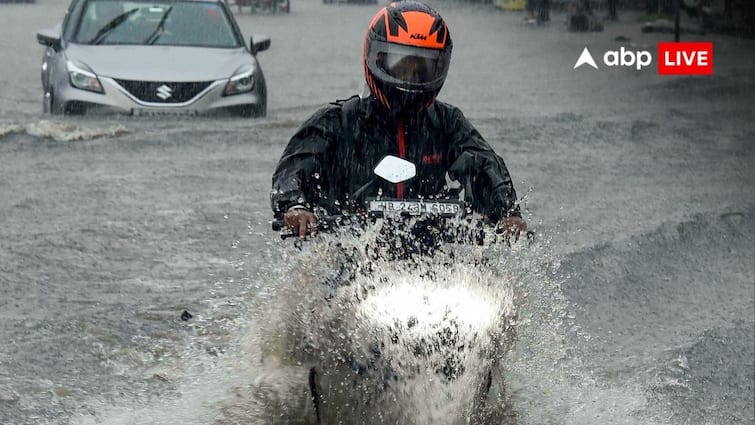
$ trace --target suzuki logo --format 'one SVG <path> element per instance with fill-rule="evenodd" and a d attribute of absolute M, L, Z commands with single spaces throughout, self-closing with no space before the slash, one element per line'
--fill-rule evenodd
<path fill-rule="evenodd" d="M 164 84 L 157 88 L 157 92 L 156 96 L 162 99 L 162 100 L 166 100 L 172 96 L 172 92 L 173 90 L 168 86 Z"/>

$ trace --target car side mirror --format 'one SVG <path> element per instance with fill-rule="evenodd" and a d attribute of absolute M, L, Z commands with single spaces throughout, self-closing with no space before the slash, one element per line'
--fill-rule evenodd
<path fill-rule="evenodd" d="M 37 39 L 38 43 L 52 48 L 59 51 L 61 44 L 60 34 L 59 30 L 54 29 L 48 29 L 42 30 L 37 33 Z"/>
<path fill-rule="evenodd" d="M 392 155 L 387 155 L 378 163 L 373 172 L 380 177 L 394 184 L 406 181 L 416 176 L 416 167 L 414 163 Z"/>
<path fill-rule="evenodd" d="M 271 43 L 271 39 L 266 36 L 259 36 L 259 40 L 255 42 L 255 37 L 251 35 L 250 40 L 250 48 L 251 52 L 255 55 L 260 52 L 269 49 Z"/>

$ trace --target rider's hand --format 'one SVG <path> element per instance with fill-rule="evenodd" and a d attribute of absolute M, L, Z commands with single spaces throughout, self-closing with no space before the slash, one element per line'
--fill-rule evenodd
<path fill-rule="evenodd" d="M 509 240 L 513 237 L 515 242 L 519 240 L 521 234 L 527 235 L 527 224 L 525 220 L 517 216 L 510 216 L 501 219 L 498 223 L 497 228 L 497 233 L 503 233 L 504 239 Z"/>
<path fill-rule="evenodd" d="M 315 235 L 317 232 L 317 219 L 314 213 L 302 207 L 296 206 L 288 209 L 284 216 L 284 223 L 294 234 L 298 234 L 300 239 L 305 239 L 307 234 Z"/>

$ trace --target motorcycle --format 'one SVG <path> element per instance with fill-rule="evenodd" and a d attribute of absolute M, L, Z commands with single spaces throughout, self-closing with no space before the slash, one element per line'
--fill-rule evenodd
<path fill-rule="evenodd" d="M 491 239 L 481 221 L 470 219 L 462 187 L 460 183 L 459 200 L 395 199 L 368 198 L 365 210 L 353 215 L 328 216 L 321 211 L 318 241 L 310 243 L 297 241 L 300 251 L 289 281 L 272 296 L 261 296 L 258 342 L 261 374 L 254 386 L 254 410 L 262 422 L 325 424 L 499 424 L 512 421 L 513 412 L 509 409 L 504 381 L 504 357 L 514 342 L 513 324 L 515 317 L 513 286 L 485 265 L 486 241 Z M 414 163 L 388 155 L 374 169 L 375 176 L 397 185 L 417 175 Z M 408 248 L 418 229 L 431 231 L 427 223 L 441 223 L 454 231 L 433 233 L 418 249 Z M 272 224 L 284 239 L 293 236 L 278 220 Z M 439 248 L 439 239 L 474 243 L 452 244 L 454 249 Z"/>

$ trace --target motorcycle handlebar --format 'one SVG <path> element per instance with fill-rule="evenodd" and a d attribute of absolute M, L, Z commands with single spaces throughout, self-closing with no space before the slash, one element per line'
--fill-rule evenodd
<path fill-rule="evenodd" d="M 359 220 L 365 220 L 362 217 L 349 215 L 326 215 L 328 216 L 318 217 L 318 225 L 317 227 L 318 231 L 328 231 L 336 227 L 353 224 L 355 222 Z M 272 230 L 281 232 L 281 238 L 284 239 L 297 235 L 289 230 L 282 219 L 276 219 L 271 222 Z"/>
<path fill-rule="evenodd" d="M 347 215 L 329 215 L 318 218 L 318 231 L 328 231 L 336 227 L 353 224 L 356 220 L 364 220 L 364 217 Z M 281 232 L 280 235 L 282 239 L 286 239 L 290 237 L 299 236 L 286 228 L 284 220 L 280 219 L 276 219 L 271 222 L 271 226 L 273 231 Z M 527 240 L 531 242 L 534 240 L 535 232 L 532 230 L 527 230 L 526 235 Z"/>

